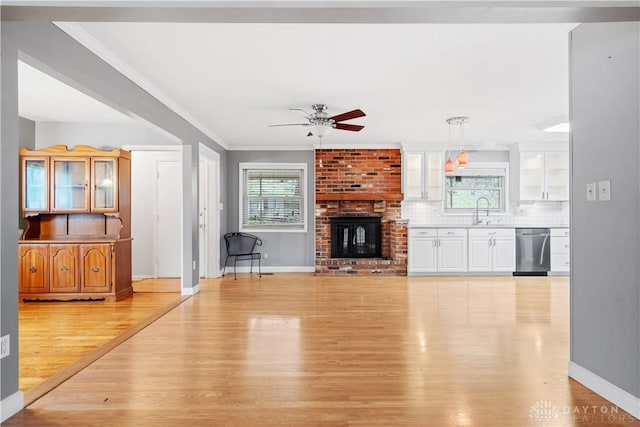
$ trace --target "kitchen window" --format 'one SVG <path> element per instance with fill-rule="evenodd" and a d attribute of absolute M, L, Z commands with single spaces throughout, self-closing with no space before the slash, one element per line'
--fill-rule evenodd
<path fill-rule="evenodd" d="M 459 170 L 445 177 L 445 212 L 453 213 L 456 212 L 467 212 L 475 210 L 479 198 L 484 197 L 489 200 L 489 210 L 496 212 L 504 212 L 506 204 L 505 198 L 506 176 L 506 169 L 499 168 L 495 169 L 491 168 L 481 168 L 477 169 L 467 169 Z M 486 210 L 488 203 L 484 200 L 480 200 L 480 208 Z"/>
<path fill-rule="evenodd" d="M 302 232 L 306 231 L 306 202 L 305 193 L 307 165 L 295 163 L 285 164 L 255 163 L 240 163 L 239 171 L 240 175 L 240 231 L 287 231 Z"/>

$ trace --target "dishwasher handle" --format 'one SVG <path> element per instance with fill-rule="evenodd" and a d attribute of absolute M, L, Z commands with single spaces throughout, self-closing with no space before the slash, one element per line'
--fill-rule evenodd
<path fill-rule="evenodd" d="M 546 245 L 550 235 L 547 233 L 545 234 L 541 234 L 538 236 L 544 236 L 544 239 L 541 248 L 540 256 L 540 260 L 539 265 L 542 266 L 544 262 L 544 257 Z"/>

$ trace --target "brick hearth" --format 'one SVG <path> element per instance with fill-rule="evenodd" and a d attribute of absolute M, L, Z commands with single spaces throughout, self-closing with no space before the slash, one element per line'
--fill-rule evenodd
<path fill-rule="evenodd" d="M 328 275 L 351 274 L 361 274 L 406 275 L 407 267 L 407 232 L 406 223 L 400 220 L 401 214 L 401 155 L 399 149 L 328 149 L 316 151 L 316 200 L 315 207 L 316 229 L 316 274 Z M 369 216 L 372 215 L 382 216 L 382 258 L 331 258 L 331 237 L 330 218 L 338 216 Z"/>

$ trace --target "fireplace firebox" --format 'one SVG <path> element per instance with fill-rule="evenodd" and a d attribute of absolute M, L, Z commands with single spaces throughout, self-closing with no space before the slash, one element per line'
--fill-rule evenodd
<path fill-rule="evenodd" d="M 381 257 L 381 217 L 373 216 L 367 216 L 365 217 L 335 217 L 331 218 L 331 258 L 370 258 Z"/>

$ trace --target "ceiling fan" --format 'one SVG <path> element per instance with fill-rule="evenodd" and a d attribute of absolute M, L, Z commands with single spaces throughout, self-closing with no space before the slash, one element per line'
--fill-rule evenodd
<path fill-rule="evenodd" d="M 357 109 L 329 117 L 326 104 L 312 104 L 313 113 L 309 113 L 299 108 L 292 108 L 289 110 L 302 112 L 309 123 L 297 123 L 269 125 L 270 127 L 289 126 L 311 126 L 312 130 L 308 132 L 307 136 L 315 135 L 322 139 L 331 129 L 337 129 L 357 132 L 363 129 L 365 126 L 343 123 L 341 122 L 365 116 L 367 115 L 361 110 Z"/>

